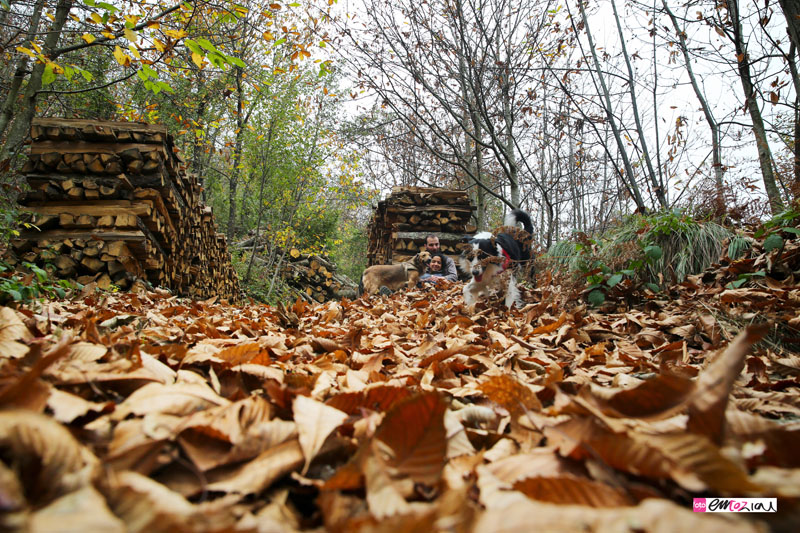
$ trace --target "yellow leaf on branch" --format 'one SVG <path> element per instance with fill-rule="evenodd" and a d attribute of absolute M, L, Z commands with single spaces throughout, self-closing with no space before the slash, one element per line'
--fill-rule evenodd
<path fill-rule="evenodd" d="M 116 46 L 113 54 L 116 60 L 120 65 L 124 66 L 128 66 L 132 63 L 132 58 L 123 52 L 119 46 Z"/>
<path fill-rule="evenodd" d="M 138 35 L 132 30 L 128 28 L 125 28 L 124 33 L 126 39 L 134 43 L 138 41 Z"/>
<path fill-rule="evenodd" d="M 81 37 L 86 43 L 90 44 L 96 40 L 96 39 L 93 35 L 86 33 L 81 36 Z"/>
<path fill-rule="evenodd" d="M 21 47 L 16 47 L 16 50 L 20 52 L 30 56 L 30 57 L 34 58 L 36 57 L 35 53 L 31 50 L 27 48 L 23 47 L 19 46 Z"/>
<path fill-rule="evenodd" d="M 192 52 L 192 60 L 198 67 L 202 67 L 203 65 L 204 60 L 203 56 L 195 52 Z"/>
<path fill-rule="evenodd" d="M 182 30 L 165 30 L 165 34 L 175 39 L 180 39 L 187 36 L 188 35 L 186 31 Z"/>

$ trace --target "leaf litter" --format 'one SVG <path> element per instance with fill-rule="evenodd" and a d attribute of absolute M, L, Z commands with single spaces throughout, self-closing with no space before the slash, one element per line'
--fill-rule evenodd
<path fill-rule="evenodd" d="M 582 304 L 569 288 L 546 283 L 525 291 L 525 307 L 508 312 L 496 298 L 465 308 L 459 285 L 411 290 L 386 297 L 278 307 L 188 301 L 162 291 L 134 294 L 86 294 L 79 298 L 0 310 L 0 519 L 2 529 L 42 531 L 64 526 L 90 531 L 532 531 L 791 531 L 800 517 L 800 395 L 797 312 L 800 290 L 796 282 L 798 247 L 790 240 L 779 258 L 765 253 L 745 261 L 723 263 L 633 308 L 613 301 L 598 310 Z M 778 497 L 777 514 L 701 514 L 692 512 L 693 497 Z M 729 284 L 744 272 L 765 263 L 782 265 L 783 275 L 733 290 Z"/>

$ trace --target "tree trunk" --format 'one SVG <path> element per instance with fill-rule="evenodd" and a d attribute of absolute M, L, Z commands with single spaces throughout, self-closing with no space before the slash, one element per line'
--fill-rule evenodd
<path fill-rule="evenodd" d="M 0 150 L 0 164 L 10 158 L 17 153 L 30 133 L 31 122 L 35 114 L 38 93 L 42 86 L 42 78 L 46 64 L 37 62 L 34 66 L 28 79 L 28 83 L 18 109 L 14 115 L 5 142 Z M 44 42 L 43 53 L 46 57 L 55 49 L 73 3 L 72 0 L 59 0 L 54 18 Z"/>
<path fill-rule="evenodd" d="M 751 76 L 749 59 L 744 39 L 739 9 L 738 0 L 729 0 L 728 5 L 728 10 L 733 28 L 733 36 L 737 57 L 737 63 L 747 108 L 753 124 L 753 132 L 756 138 L 758 155 L 766 192 L 770 203 L 772 213 L 776 214 L 783 210 L 783 204 L 773 171 L 771 150 L 768 141 L 766 131 Z"/>
<path fill-rule="evenodd" d="M 719 133 L 719 129 L 710 107 L 700 88 L 694 73 L 687 46 L 685 33 L 679 26 L 677 19 L 667 5 L 666 0 L 662 0 L 664 8 L 671 20 L 679 40 L 679 45 L 684 57 L 686 68 L 694 91 L 700 103 L 711 133 L 712 151 L 712 156 L 715 184 L 716 215 L 721 216 L 725 211 L 724 190 L 724 168 L 722 163 Z"/>
<path fill-rule="evenodd" d="M 635 83 L 633 70 L 625 44 L 625 36 L 622 29 L 616 6 L 616 1 L 611 3 L 620 39 L 622 53 L 629 76 L 628 84 L 632 107 L 632 111 L 643 156 L 651 183 L 661 208 L 665 210 L 668 206 L 664 184 L 660 183 L 657 175 L 653 167 L 642 125 L 635 92 Z"/>
<path fill-rule="evenodd" d="M 584 3 L 581 1 L 579 5 L 593 60 L 602 91 L 601 96 L 605 102 L 604 107 L 607 119 L 612 130 L 618 149 L 621 158 L 622 158 L 626 176 L 626 180 L 628 184 L 635 203 L 639 211 L 646 212 L 647 208 L 642 197 L 637 184 L 631 163 L 630 163 L 620 131 L 612 111 L 610 95 L 597 55 L 585 10 Z"/>
<path fill-rule="evenodd" d="M 800 49 L 800 0 L 778 0 L 787 22 L 787 32 L 791 41 L 797 49 Z"/>
<path fill-rule="evenodd" d="M 258 214 L 255 232 L 255 243 L 257 243 L 260 235 L 261 225 L 264 209 L 264 190 L 266 182 L 271 175 L 273 166 L 269 165 L 265 165 L 262 173 L 260 187 L 258 206 Z M 252 268 L 256 254 L 256 247 L 254 246 L 243 282 L 245 285 L 249 282 Z M 274 122 L 270 121 L 266 143 L 266 153 L 270 152 L 274 127 L 273 129 Z"/>
<path fill-rule="evenodd" d="M 236 197 L 240 172 L 240 165 L 244 131 L 243 98 L 244 98 L 242 84 L 242 68 L 237 66 L 235 72 L 235 77 L 237 92 L 237 110 L 236 121 L 237 127 L 235 139 L 233 168 L 231 170 L 229 180 L 229 216 L 227 232 L 228 243 L 233 241 L 236 223 Z"/>
<path fill-rule="evenodd" d="M 0 111 L 0 138 L 4 134 L 13 115 L 13 111 L 24 79 L 28 71 L 29 56 L 25 54 L 20 55 L 11 85 L 7 93 L 6 98 Z M 31 48 L 31 42 L 37 34 L 43 8 L 44 0 L 37 0 L 32 13 L 27 34 L 23 46 L 27 48 Z M 3 10 L 4 15 L 7 13 Z"/>

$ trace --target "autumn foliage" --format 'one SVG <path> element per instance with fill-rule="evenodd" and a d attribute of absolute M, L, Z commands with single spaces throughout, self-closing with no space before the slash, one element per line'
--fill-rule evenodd
<path fill-rule="evenodd" d="M 85 531 L 288 531 L 318 529 L 337 531 L 742 531 L 789 530 L 796 521 L 800 482 L 798 374 L 800 359 L 787 349 L 796 347 L 798 288 L 790 276 L 754 287 L 727 288 L 748 264 L 726 263 L 634 308 L 591 309 L 547 282 L 525 292 L 526 307 L 509 312 L 495 299 L 465 308 L 458 283 L 368 299 L 310 304 L 300 301 L 288 308 L 189 301 L 161 291 L 132 294 L 85 294 L 78 298 L 0 310 L 0 517 L 4 528 L 38 531 L 65 525 Z M 692 497 L 779 497 L 778 514 L 699 514 L 692 512 Z M 788 245 L 761 258 L 791 266 L 798 248 Z M 734 328 L 737 319 L 759 324 Z"/>

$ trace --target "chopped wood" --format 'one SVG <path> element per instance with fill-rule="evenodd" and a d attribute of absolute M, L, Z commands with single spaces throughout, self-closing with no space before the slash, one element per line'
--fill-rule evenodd
<path fill-rule="evenodd" d="M 427 235 L 433 234 L 439 237 L 442 252 L 449 255 L 459 254 L 458 244 L 475 233 L 475 227 L 468 224 L 474 208 L 466 192 L 432 188 L 406 187 L 393 188 L 391 195 L 378 204 L 369 226 L 368 265 L 398 263 L 409 259 L 425 246 Z"/>
<path fill-rule="evenodd" d="M 224 236 L 218 235 L 211 210 L 202 204 L 198 177 L 185 175 L 185 165 L 165 127 L 142 124 L 60 119 L 34 119 L 31 129 L 32 142 L 28 161 L 24 166 L 27 181 L 34 190 L 22 196 L 20 202 L 33 221 L 42 222 L 41 231 L 23 231 L 11 246 L 17 255 L 31 261 L 52 262 L 50 268 L 59 275 L 93 281 L 108 288 L 112 283 L 129 288 L 137 277 L 146 277 L 150 283 L 171 288 L 183 295 L 198 297 L 217 295 L 231 299 L 238 298 L 239 288 Z M 56 242 L 64 251 L 44 247 Z"/>

